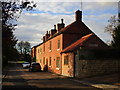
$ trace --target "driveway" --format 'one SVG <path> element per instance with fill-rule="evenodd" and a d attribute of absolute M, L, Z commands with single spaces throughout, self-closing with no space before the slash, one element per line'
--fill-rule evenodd
<path fill-rule="evenodd" d="M 47 89 L 45 88 L 56 89 L 64 90 L 66 89 L 71 90 L 69 89 L 74 90 L 100 90 L 100 89 L 90 86 L 86 85 L 73 81 L 68 78 L 64 76 L 58 75 L 53 73 L 47 72 L 28 72 L 28 69 L 23 69 L 20 64 L 12 63 L 11 67 L 8 68 L 8 70 L 7 74 L 3 79 L 3 84 L 2 82 L 3 88 L 2 86 L 3 90 L 14 89 L 16 89 L 17 88 L 34 90 L 39 89 Z"/>

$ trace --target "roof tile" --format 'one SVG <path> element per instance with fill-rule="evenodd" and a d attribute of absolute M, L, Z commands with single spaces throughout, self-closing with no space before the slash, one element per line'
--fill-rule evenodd
<path fill-rule="evenodd" d="M 62 49 L 62 53 L 65 52 L 67 52 L 72 51 L 79 46 L 82 46 L 83 45 L 83 41 L 84 43 L 88 38 L 92 36 L 94 34 L 89 34 L 85 36 L 84 36 L 75 42 L 71 44 L 71 45 L 67 47 L 63 50 Z"/>

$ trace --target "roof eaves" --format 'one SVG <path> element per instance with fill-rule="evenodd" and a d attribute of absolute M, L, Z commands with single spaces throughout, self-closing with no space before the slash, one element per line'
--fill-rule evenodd
<path fill-rule="evenodd" d="M 82 46 L 83 43 L 89 39 L 89 37 L 91 37 L 93 34 L 88 34 L 89 35 L 83 36 L 83 37 L 73 43 L 71 45 L 65 48 L 63 51 L 64 52 L 72 51 L 78 48 L 78 47 Z M 75 46 L 71 46 L 75 44 L 77 44 Z M 81 43 L 80 40 L 82 40 Z M 79 41 L 79 43 L 77 43 Z M 83 40 L 82 39 L 83 39 Z"/>

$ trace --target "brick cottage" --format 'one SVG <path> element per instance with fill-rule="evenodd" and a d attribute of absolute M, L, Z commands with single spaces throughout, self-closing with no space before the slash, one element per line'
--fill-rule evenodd
<path fill-rule="evenodd" d="M 93 53 L 90 51 L 93 49 L 101 49 L 108 48 L 108 46 L 93 32 L 86 26 L 82 20 L 82 12 L 78 10 L 78 11 L 75 12 L 75 21 L 65 27 L 65 25 L 63 21 L 63 19 L 61 19 L 61 23 L 59 23 L 56 25 L 54 25 L 54 29 L 50 29 L 52 30 L 46 32 L 45 36 L 43 36 L 43 42 L 36 46 L 32 47 L 31 54 L 34 59 L 36 56 L 36 62 L 40 63 L 43 71 L 44 69 L 44 67 L 47 66 L 48 71 L 51 72 L 71 77 L 78 77 L 94 75 L 91 71 L 93 68 L 88 67 L 90 64 L 88 66 L 87 64 L 88 62 L 92 62 L 95 60 L 91 61 L 88 59 L 92 59 Z M 104 67 L 99 67 L 95 69 L 94 70 L 94 71 L 99 69 Z M 91 64 L 93 66 L 94 66 L 95 62 L 94 64 Z M 100 64 L 99 60 L 98 61 Z M 97 65 L 99 66 L 98 63 Z"/>

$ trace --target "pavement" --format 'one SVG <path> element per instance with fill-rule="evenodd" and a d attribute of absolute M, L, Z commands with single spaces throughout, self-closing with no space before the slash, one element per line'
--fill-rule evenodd
<path fill-rule="evenodd" d="M 83 84 L 92 86 L 98 88 L 99 88 L 103 90 L 120 90 L 120 86 L 119 75 L 118 73 L 112 73 L 114 74 L 109 74 L 105 75 L 97 76 L 87 78 L 83 78 L 79 79 L 80 78 L 69 79 L 72 80 Z"/>
<path fill-rule="evenodd" d="M 120 86 L 119 75 L 118 73 L 114 73 L 112 74 L 104 75 L 91 77 L 87 78 L 68 78 L 68 79 L 82 84 L 87 85 L 98 88 L 102 90 L 120 90 Z M 3 72 L 3 79 L 7 74 L 8 67 L 6 67 Z M 63 78 L 67 78 L 65 76 L 61 76 Z"/>

